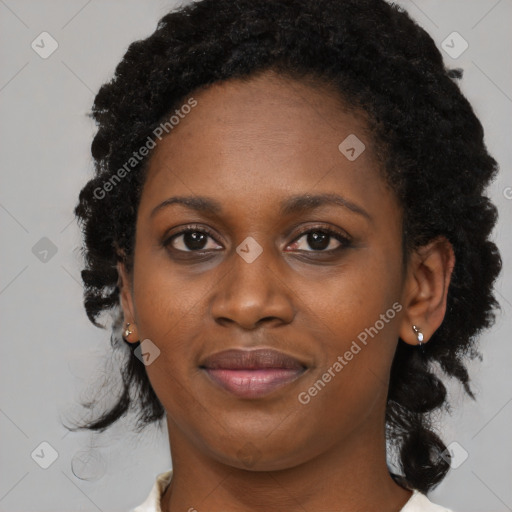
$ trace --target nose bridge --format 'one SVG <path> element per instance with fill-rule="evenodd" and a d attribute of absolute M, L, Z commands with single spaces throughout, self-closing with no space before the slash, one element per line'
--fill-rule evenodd
<path fill-rule="evenodd" d="M 231 321 L 247 329 L 254 328 L 260 320 L 265 319 L 289 323 L 293 317 L 293 305 L 287 288 L 284 284 L 274 260 L 275 256 L 273 247 L 259 237 L 259 241 L 249 235 L 236 248 L 229 260 L 230 269 L 225 278 L 221 282 L 213 300 L 212 313 L 217 322 Z"/>

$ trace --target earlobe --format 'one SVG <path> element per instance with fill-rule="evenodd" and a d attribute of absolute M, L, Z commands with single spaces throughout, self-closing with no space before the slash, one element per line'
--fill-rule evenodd
<path fill-rule="evenodd" d="M 428 244 L 417 249 L 410 259 L 407 277 L 405 282 L 403 303 L 405 312 L 400 329 L 400 338 L 405 342 L 412 345 L 420 345 L 427 342 L 442 323 L 445 315 L 448 291 L 452 273 L 455 263 L 455 257 L 452 245 L 445 237 L 438 237 Z"/>
<path fill-rule="evenodd" d="M 117 262 L 118 277 L 118 286 L 120 290 L 120 301 L 124 319 L 123 337 L 130 343 L 137 342 L 139 339 L 135 322 L 135 318 L 133 302 L 131 281 L 125 266 L 122 262 Z"/>
<path fill-rule="evenodd" d="M 136 325 L 128 322 L 125 325 L 123 333 L 123 337 L 126 341 L 130 343 L 134 343 L 138 341 L 140 341 L 139 338 Z"/>
<path fill-rule="evenodd" d="M 421 348 L 422 343 L 423 345 L 424 336 L 421 330 L 418 326 L 414 325 L 412 325 L 412 329 L 416 336 L 418 343 L 418 344 Z"/>

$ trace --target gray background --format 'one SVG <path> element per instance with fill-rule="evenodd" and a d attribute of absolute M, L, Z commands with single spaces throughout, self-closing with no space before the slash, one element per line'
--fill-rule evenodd
<path fill-rule="evenodd" d="M 142 436 L 131 433 L 127 420 L 103 434 L 69 433 L 59 421 L 81 416 L 77 400 L 91 398 L 97 384 L 108 383 L 104 364 L 110 360 L 109 334 L 90 325 L 82 308 L 80 237 L 72 213 L 79 191 L 92 172 L 90 145 L 96 127 L 86 115 L 101 84 L 109 79 L 130 42 L 151 34 L 158 19 L 177 3 L 163 0 L 65 0 L 0 0 L 0 150 L 1 174 L 0 198 L 1 250 L 0 297 L 1 318 L 0 373 L 0 510 L 13 512 L 70 510 L 91 511 L 124 511 L 144 501 L 158 473 L 171 467 L 167 434 L 151 426 Z M 501 212 L 495 238 L 503 254 L 504 270 L 496 288 L 503 309 L 494 328 L 481 337 L 484 361 L 472 364 L 471 374 L 478 401 L 466 399 L 459 385 L 450 386 L 451 398 L 462 403 L 451 416 L 442 417 L 444 441 L 459 443 L 469 455 L 431 495 L 431 499 L 460 512 L 512 511 L 512 381 L 510 377 L 512 290 L 510 221 L 512 206 L 512 181 L 510 144 L 512 99 L 511 38 L 512 0 L 404 0 L 400 2 L 433 37 L 439 46 L 454 31 L 460 33 L 470 46 L 458 59 L 443 53 L 447 64 L 465 69 L 462 87 L 485 127 L 487 147 L 500 164 L 501 173 L 488 191 Z M 44 60 L 30 46 L 46 30 L 60 45 L 53 54 Z M 50 462 L 51 449 L 40 443 L 47 441 L 59 456 L 47 470 L 35 463 Z M 112 361 L 110 373 L 116 374 L 116 360 Z M 456 51 L 461 43 L 448 41 Z"/>

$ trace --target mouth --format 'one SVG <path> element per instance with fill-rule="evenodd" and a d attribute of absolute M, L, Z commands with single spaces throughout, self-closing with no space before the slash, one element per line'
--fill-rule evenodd
<path fill-rule="evenodd" d="M 296 380 L 307 370 L 307 366 L 297 359 L 278 351 L 271 349 L 241 350 L 232 349 L 214 354 L 203 361 L 200 367 L 209 377 L 212 383 L 241 398 L 259 398 L 267 395 L 278 389 L 283 387 Z"/>

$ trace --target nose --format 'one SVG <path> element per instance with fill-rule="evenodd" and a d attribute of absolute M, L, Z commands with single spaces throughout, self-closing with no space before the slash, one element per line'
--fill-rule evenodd
<path fill-rule="evenodd" d="M 236 324 L 246 330 L 252 330 L 264 323 L 275 324 L 275 326 L 291 323 L 295 315 L 293 296 L 293 292 L 285 281 L 285 276 L 273 259 L 273 251 L 269 248 L 264 248 L 263 252 L 253 261 L 249 263 L 236 252 L 230 257 L 230 269 L 218 285 L 211 304 L 211 312 L 215 321 L 221 325 Z"/>

